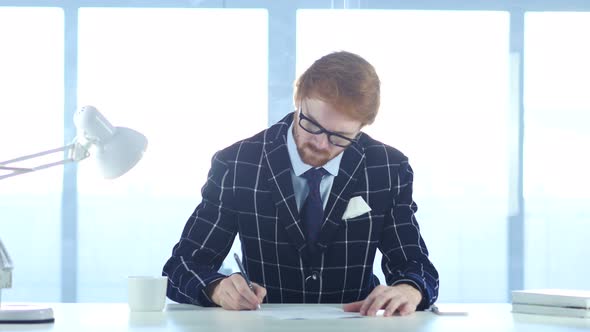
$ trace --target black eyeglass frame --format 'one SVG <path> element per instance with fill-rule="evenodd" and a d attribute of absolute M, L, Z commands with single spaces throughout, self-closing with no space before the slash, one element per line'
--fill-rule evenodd
<path fill-rule="evenodd" d="M 299 110 L 299 119 L 298 123 L 301 128 L 307 132 L 315 135 L 326 134 L 329 142 L 333 145 L 340 147 L 345 148 L 356 142 L 359 136 L 360 136 L 360 132 L 352 139 L 343 135 L 328 130 L 315 121 L 304 115 L 301 108 Z M 314 125 L 314 126 L 318 127 L 318 131 L 312 131 L 305 127 L 302 123 L 303 120 L 307 121 Z M 343 139 L 349 143 L 342 146 L 342 144 L 335 143 L 331 140 L 333 136 Z"/>

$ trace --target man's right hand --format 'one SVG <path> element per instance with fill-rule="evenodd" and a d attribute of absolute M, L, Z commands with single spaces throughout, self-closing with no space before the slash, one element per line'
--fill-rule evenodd
<path fill-rule="evenodd" d="M 230 310 L 255 310 L 265 297 L 267 292 L 265 288 L 253 282 L 254 293 L 249 287 L 245 280 L 241 275 L 236 273 L 218 281 L 216 281 L 207 287 L 207 293 L 213 302 L 225 309 Z"/>

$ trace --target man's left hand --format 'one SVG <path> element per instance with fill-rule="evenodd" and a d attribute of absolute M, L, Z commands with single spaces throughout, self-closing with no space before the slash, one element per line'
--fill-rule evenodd
<path fill-rule="evenodd" d="M 401 315 L 407 315 L 416 311 L 418 305 L 422 299 L 421 293 L 414 287 L 408 284 L 400 284 L 393 286 L 387 286 L 379 285 L 369 294 L 365 300 L 349 303 L 343 306 L 344 311 L 351 312 L 358 312 L 362 315 L 367 316 L 375 316 L 379 309 L 384 309 L 384 316 L 392 316 L 396 311 Z"/>

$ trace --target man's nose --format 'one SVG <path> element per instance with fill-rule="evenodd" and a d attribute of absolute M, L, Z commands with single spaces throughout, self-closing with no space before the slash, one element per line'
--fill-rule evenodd
<path fill-rule="evenodd" d="M 330 143 L 328 139 L 328 137 L 325 133 L 321 133 L 323 134 L 315 135 L 315 139 L 316 145 L 319 149 L 325 150 L 329 148 L 331 144 Z"/>

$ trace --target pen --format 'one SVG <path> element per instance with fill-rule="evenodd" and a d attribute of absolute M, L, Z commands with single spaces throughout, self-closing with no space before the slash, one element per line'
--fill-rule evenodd
<path fill-rule="evenodd" d="M 236 253 L 234 253 L 234 257 L 241 273 L 247 283 L 248 287 L 256 294 L 256 293 L 254 290 L 253 285 L 250 279 L 246 273 L 241 261 L 239 257 Z M 261 309 L 261 307 L 259 303 L 257 306 L 258 309 Z"/>

